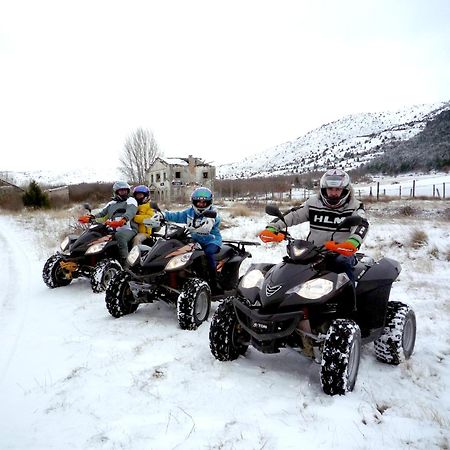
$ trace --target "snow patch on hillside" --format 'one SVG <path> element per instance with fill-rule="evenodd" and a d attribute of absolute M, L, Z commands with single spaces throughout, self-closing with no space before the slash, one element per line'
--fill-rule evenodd
<path fill-rule="evenodd" d="M 293 173 L 302 173 L 315 170 L 322 170 L 331 162 L 338 161 L 341 167 L 347 170 L 355 168 L 381 154 L 377 150 L 380 145 L 395 141 L 409 140 L 423 130 L 427 122 L 443 111 L 450 108 L 450 102 L 442 102 L 435 104 L 428 104 L 412 106 L 398 111 L 372 112 L 350 115 L 336 121 L 324 125 L 298 138 L 294 141 L 289 141 L 269 149 L 261 153 L 255 154 L 235 163 L 220 166 L 217 171 L 219 178 L 229 178 L 260 177 L 282 175 Z"/>

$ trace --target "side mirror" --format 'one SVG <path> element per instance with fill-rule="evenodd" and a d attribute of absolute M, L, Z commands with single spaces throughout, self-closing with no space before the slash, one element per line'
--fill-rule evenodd
<path fill-rule="evenodd" d="M 217 214 L 217 212 L 216 211 L 208 210 L 206 211 L 204 211 L 202 215 L 207 218 L 216 218 Z"/>
<path fill-rule="evenodd" d="M 161 211 L 157 203 L 158 202 L 151 201 L 150 204 L 151 208 L 157 211 Z"/>
<path fill-rule="evenodd" d="M 284 222 L 284 217 L 280 210 L 279 210 L 278 206 L 274 205 L 268 205 L 270 204 L 266 205 L 265 210 L 266 214 L 277 217 L 278 218 Z"/>
<path fill-rule="evenodd" d="M 91 212 L 92 209 L 89 203 L 84 203 L 83 206 L 84 208 L 90 212 Z"/>

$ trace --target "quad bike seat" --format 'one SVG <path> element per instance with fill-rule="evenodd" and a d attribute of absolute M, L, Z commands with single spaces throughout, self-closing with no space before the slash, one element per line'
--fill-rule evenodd
<path fill-rule="evenodd" d="M 235 250 L 231 247 L 225 244 L 225 245 L 222 246 L 220 250 L 215 256 L 215 260 L 218 261 L 225 259 L 233 255 Z"/>

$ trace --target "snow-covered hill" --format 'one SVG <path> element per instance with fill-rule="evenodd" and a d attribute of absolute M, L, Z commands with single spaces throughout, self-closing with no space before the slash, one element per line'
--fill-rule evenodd
<path fill-rule="evenodd" d="M 450 109 L 450 102 L 443 102 L 436 104 L 416 105 L 398 111 L 354 114 L 324 125 L 298 138 L 294 141 L 287 142 L 234 163 L 221 166 L 217 170 L 219 178 L 236 178 L 279 175 L 308 172 L 314 170 L 323 170 L 330 164 L 339 166 L 347 170 L 355 168 L 380 154 L 379 146 L 395 141 L 408 140 L 423 130 L 427 122 L 444 110 Z"/>
<path fill-rule="evenodd" d="M 51 186 L 72 185 L 82 183 L 107 182 L 113 182 L 122 177 L 117 169 L 105 167 L 87 167 L 83 168 L 55 170 L 15 171 L 4 171 L 0 172 L 0 178 L 4 179 L 19 186 L 27 186 L 31 180 L 35 180 L 40 186 Z"/>

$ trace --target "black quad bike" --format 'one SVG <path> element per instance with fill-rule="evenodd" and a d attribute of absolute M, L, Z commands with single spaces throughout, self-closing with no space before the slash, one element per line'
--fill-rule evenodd
<path fill-rule="evenodd" d="M 279 264 L 252 264 L 240 281 L 236 295 L 225 299 L 217 309 L 211 322 L 209 335 L 211 351 L 215 358 L 222 361 L 234 360 L 245 353 L 250 345 L 264 353 L 278 353 L 279 349 L 288 346 L 301 352 L 321 364 L 320 378 L 323 391 L 328 395 L 343 394 L 354 389 L 359 366 L 362 345 L 374 341 L 376 358 L 385 363 L 396 365 L 411 356 L 415 345 L 416 323 L 414 311 L 407 304 L 389 300 L 391 287 L 401 270 L 400 264 L 393 259 L 383 258 L 377 262 L 362 254 L 356 254 L 358 262 L 354 269 L 356 289 L 346 273 L 334 273 L 327 269 L 327 261 L 336 255 L 307 241 L 294 239 L 288 234 L 286 225 L 287 254 Z M 337 229 L 347 229 L 360 223 L 360 218 L 354 216 L 346 218 Z M 268 204 L 265 212 L 284 220 L 283 216 L 277 207 Z"/>
<path fill-rule="evenodd" d="M 74 278 L 85 277 L 90 279 L 92 290 L 97 293 L 105 290 L 114 274 L 123 268 L 119 261 L 118 242 L 114 239 L 115 229 L 105 223 L 97 223 L 91 214 L 78 219 L 88 226 L 80 235 L 73 234 L 66 237 L 60 245 L 61 250 L 49 258 L 44 265 L 42 274 L 45 284 L 50 288 L 67 286 Z M 125 210 L 117 210 L 116 215 L 124 214 Z M 91 213 L 91 207 L 86 203 L 84 207 Z"/>
<path fill-rule="evenodd" d="M 218 300 L 226 295 L 235 294 L 239 279 L 239 269 L 243 260 L 251 256 L 244 246 L 260 244 L 255 242 L 224 240 L 221 250 L 216 256 L 217 265 L 216 282 L 218 287 L 224 294 L 212 296 L 209 284 L 209 270 L 205 254 L 199 245 L 193 242 L 187 229 L 174 223 L 166 223 L 165 232 L 152 247 L 137 244 L 130 252 L 125 269 L 115 275 L 106 291 L 106 306 L 110 314 L 116 318 L 135 312 L 141 303 L 150 303 L 161 300 L 176 307 L 179 326 L 186 330 L 194 330 L 208 318 L 212 300 Z M 205 211 L 204 217 L 215 217 L 215 211 Z"/>

